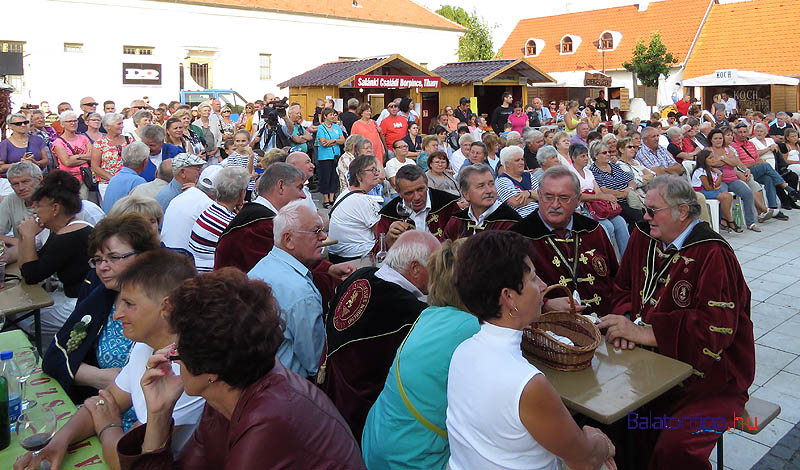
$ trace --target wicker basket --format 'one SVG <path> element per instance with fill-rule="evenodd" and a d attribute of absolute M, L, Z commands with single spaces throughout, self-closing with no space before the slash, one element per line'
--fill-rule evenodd
<path fill-rule="evenodd" d="M 557 370 L 566 371 L 577 371 L 590 367 L 594 352 L 601 342 L 601 335 L 599 329 L 589 320 L 575 312 L 575 303 L 570 291 L 566 287 L 559 285 L 549 286 L 544 292 L 542 296 L 557 288 L 563 289 L 570 300 L 570 311 L 555 311 L 544 314 L 538 320 L 523 330 L 523 336 L 521 346 L 523 356 L 529 361 L 535 361 Z M 546 333 L 548 330 L 558 335 L 568 337 L 576 346 L 571 346 L 561 342 Z"/>

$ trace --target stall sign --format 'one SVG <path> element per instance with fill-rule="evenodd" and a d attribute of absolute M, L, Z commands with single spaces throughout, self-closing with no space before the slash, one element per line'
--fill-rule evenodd
<path fill-rule="evenodd" d="M 735 82 L 738 77 L 738 69 L 725 69 L 723 70 L 715 70 L 715 78 L 718 79 L 731 80 L 729 81 Z"/>
<path fill-rule="evenodd" d="M 376 75 L 355 75 L 355 86 L 359 88 L 398 88 L 402 89 L 419 88 L 440 88 L 440 77 L 420 76 Z"/>
<path fill-rule="evenodd" d="M 608 76 L 601 73 L 595 73 L 585 72 L 584 81 L 584 86 L 601 87 L 610 87 L 612 82 L 612 77 Z"/>
<path fill-rule="evenodd" d="M 122 81 L 123 85 L 162 85 L 161 70 L 161 64 L 129 63 L 122 63 Z"/>

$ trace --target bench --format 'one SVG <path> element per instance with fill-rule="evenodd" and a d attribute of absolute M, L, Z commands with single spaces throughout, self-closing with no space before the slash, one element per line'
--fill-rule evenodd
<path fill-rule="evenodd" d="M 751 396 L 745 406 L 741 421 L 738 416 L 733 424 L 734 429 L 753 435 L 757 434 L 779 415 L 781 409 L 779 405 Z M 717 443 L 717 470 L 724 470 L 723 451 L 723 438 L 726 433 L 722 433 L 719 437 Z"/>

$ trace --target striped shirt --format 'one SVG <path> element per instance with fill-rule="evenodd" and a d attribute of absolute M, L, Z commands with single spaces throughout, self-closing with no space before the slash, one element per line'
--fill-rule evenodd
<path fill-rule="evenodd" d="M 198 272 L 209 272 L 213 270 L 215 252 L 220 235 L 225 229 L 236 215 L 225 207 L 217 203 L 213 203 L 209 208 L 202 212 L 194 224 L 192 228 L 188 249 L 194 256 L 196 268 Z"/>
<path fill-rule="evenodd" d="M 505 176 L 496 177 L 496 188 L 499 202 L 505 202 L 512 197 L 515 196 L 523 191 L 522 187 L 515 183 L 509 178 Z M 538 206 L 538 202 L 534 201 L 519 207 L 509 206 L 516 210 L 523 218 L 532 213 Z M 539 178 L 541 171 L 536 174 L 530 174 L 531 186 L 531 191 L 536 192 L 539 187 Z"/>
<path fill-rule="evenodd" d="M 247 170 L 250 157 L 238 153 L 234 151 L 225 159 L 219 164 L 224 167 L 230 166 L 246 168 Z M 255 180 L 252 178 L 248 184 L 247 189 L 248 193 L 255 188 Z"/>
<path fill-rule="evenodd" d="M 611 172 L 609 173 L 603 171 L 593 163 L 589 169 L 592 172 L 599 187 L 619 191 L 624 191 L 627 187 L 632 178 L 631 174 L 623 170 L 617 163 L 609 162 Z M 626 198 L 618 198 L 619 201 L 626 201 Z"/>

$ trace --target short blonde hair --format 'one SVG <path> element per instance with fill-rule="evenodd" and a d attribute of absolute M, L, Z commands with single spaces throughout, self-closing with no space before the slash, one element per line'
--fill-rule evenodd
<path fill-rule="evenodd" d="M 126 214 L 135 213 L 141 214 L 150 219 L 157 219 L 159 227 L 163 219 L 163 210 L 159 203 L 154 198 L 128 195 L 115 202 L 112 208 L 107 215 L 112 217 Z"/>
<path fill-rule="evenodd" d="M 180 109 L 176 111 L 171 115 L 171 118 L 181 119 L 186 115 L 190 115 L 189 111 L 185 109 Z"/>
<path fill-rule="evenodd" d="M 429 275 L 428 282 L 428 295 L 427 300 L 429 305 L 434 306 L 451 306 L 466 312 L 466 308 L 462 302 L 455 285 L 455 269 L 458 249 L 463 244 L 466 239 L 462 238 L 454 241 L 447 240 L 442 243 L 430 256 L 427 263 L 427 267 Z"/>

